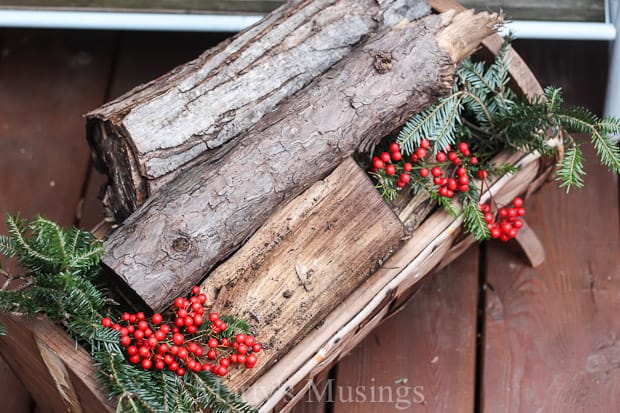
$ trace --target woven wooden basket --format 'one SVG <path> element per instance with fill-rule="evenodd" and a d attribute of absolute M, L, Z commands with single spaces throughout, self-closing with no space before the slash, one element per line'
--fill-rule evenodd
<path fill-rule="evenodd" d="M 437 210 L 422 222 L 378 270 L 366 278 L 360 287 L 351 292 L 316 326 L 288 347 L 289 351 L 248 383 L 234 375 L 229 383 L 233 389 L 240 391 L 246 401 L 260 408 L 261 412 L 288 411 L 301 399 L 312 384 L 314 378 L 325 372 L 356 345 L 382 321 L 398 312 L 412 295 L 421 279 L 439 266 L 445 265 L 462 253 L 474 242 L 473 238 L 462 234 L 462 218 L 454 218 L 441 210 Z M 114 403 L 107 398 L 96 382 L 89 355 L 75 344 L 63 331 L 46 320 L 24 320 L 11 316 L 3 316 L 2 322 L 7 326 L 8 335 L 0 339 L 0 352 L 26 385 L 37 402 L 56 412 L 109 412 L 115 410 Z M 543 158 L 537 153 L 506 153 L 499 154 L 494 163 L 513 163 L 519 168 L 516 174 L 498 179 L 481 195 L 483 203 L 491 194 L 499 204 L 507 204 L 517 195 L 528 196 L 543 185 L 556 160 Z M 325 180 L 338 182 L 344 192 L 358 190 L 376 195 L 373 184 L 352 159 L 348 159 Z M 517 91 L 529 97 L 543 93 L 539 83 L 521 58 L 511 49 L 510 73 Z M 540 261 L 540 246 L 526 225 L 517 238 L 533 261 Z M 483 42 L 485 48 L 494 55 L 498 52 L 503 40 L 498 35 L 492 35 Z M 451 0 L 432 0 L 431 5 L 439 12 L 461 7 Z M 286 206 L 266 224 L 263 229 L 287 219 Z M 307 193 L 292 201 L 289 205 L 302 204 Z M 218 278 L 212 278 L 205 287 L 214 288 Z M 552 137 L 550 141 L 555 145 L 562 145 Z M 342 181 L 343 173 L 348 177 Z"/>

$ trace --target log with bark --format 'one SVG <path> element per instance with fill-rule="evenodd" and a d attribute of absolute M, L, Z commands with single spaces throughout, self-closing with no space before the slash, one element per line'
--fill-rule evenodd
<path fill-rule="evenodd" d="M 413 20 L 429 13 L 430 7 L 423 0 L 294 0 L 277 9 L 258 23 L 187 64 L 178 68 L 150 83 L 133 90 L 87 115 L 87 129 L 97 167 L 110 177 L 104 200 L 108 214 L 121 222 L 148 198 L 181 172 L 197 164 L 217 160 L 232 145 L 227 143 L 244 133 L 281 101 L 305 86 L 348 54 L 356 44 L 371 32 L 394 24 L 404 18 Z"/>
<path fill-rule="evenodd" d="M 461 13 L 448 12 L 411 22 L 404 20 L 371 36 L 346 57 L 309 85 L 281 103 L 254 126 L 216 163 L 200 163 L 165 186 L 125 222 L 106 242 L 103 261 L 154 309 L 163 309 L 176 295 L 182 295 L 219 262 L 231 254 L 266 221 L 278 206 L 291 199 L 325 176 L 353 152 L 370 148 L 376 141 L 401 124 L 413 114 L 429 106 L 434 100 L 451 90 L 456 64 L 476 49 L 482 39 L 491 33 L 501 19 L 495 14 L 465 12 Z"/>

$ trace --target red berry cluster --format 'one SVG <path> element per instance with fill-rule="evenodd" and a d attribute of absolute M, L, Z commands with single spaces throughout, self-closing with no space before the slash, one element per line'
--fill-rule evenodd
<path fill-rule="evenodd" d="M 372 159 L 372 173 L 384 170 L 386 175 L 390 176 L 399 174 L 396 184 L 399 188 L 405 187 L 411 180 L 410 172 L 415 169 L 422 178 L 432 178 L 432 182 L 440 196 L 451 198 L 458 192 L 468 192 L 470 180 L 467 169 L 468 165 L 478 165 L 478 159 L 471 155 L 467 142 L 460 142 L 457 147 L 457 151 L 452 151 L 449 145 L 444 151 L 438 152 L 432 160 L 430 148 L 430 140 L 422 139 L 418 148 L 412 153 L 410 158 L 412 163 L 401 161 L 403 157 L 398 143 L 394 142 L 389 145 L 390 152 L 384 152 Z"/>
<path fill-rule="evenodd" d="M 517 196 L 513 201 L 511 207 L 500 208 L 497 213 L 497 222 L 495 216 L 491 211 L 490 205 L 486 204 L 480 205 L 480 209 L 484 214 L 486 222 L 492 238 L 506 242 L 517 236 L 519 230 L 523 227 L 524 223 L 519 217 L 525 216 L 526 211 L 524 207 L 523 208 L 524 203 L 522 199 Z"/>
<path fill-rule="evenodd" d="M 205 306 L 207 296 L 201 292 L 199 287 L 195 286 L 189 299 L 181 297 L 175 299 L 173 328 L 170 324 L 163 323 L 164 317 L 158 312 L 148 319 L 142 311 L 135 314 L 123 313 L 120 322 L 115 323 L 109 318 L 103 318 L 101 322 L 104 327 L 113 329 L 120 332 L 120 344 L 125 347 L 131 364 L 140 364 L 144 370 L 156 369 L 161 370 L 166 368 L 180 376 L 186 374 L 186 369 L 195 372 L 208 371 L 220 376 L 227 376 L 230 364 L 238 364 L 250 369 L 254 367 L 258 360 L 255 354 L 262 350 L 262 346 L 251 335 L 237 334 L 233 339 L 222 334 L 228 327 L 217 312 L 211 312 L 205 320 Z"/>

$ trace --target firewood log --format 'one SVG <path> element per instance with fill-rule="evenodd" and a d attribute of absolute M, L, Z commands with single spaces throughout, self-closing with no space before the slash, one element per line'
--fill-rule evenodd
<path fill-rule="evenodd" d="M 255 25 L 197 58 L 150 83 L 135 89 L 115 100 L 87 114 L 87 132 L 97 166 L 110 177 L 104 200 L 108 214 L 121 222 L 148 198 L 176 176 L 196 164 L 214 161 L 233 145 L 232 139 L 241 136 L 267 113 L 271 112 L 279 102 L 299 90 L 348 54 L 366 35 L 385 26 L 392 25 L 404 18 L 413 20 L 429 13 L 430 9 L 425 0 L 305 0 L 295 0 L 279 8 Z"/>
<path fill-rule="evenodd" d="M 496 14 L 466 12 L 451 12 L 426 17 L 414 22 L 403 21 L 372 36 L 331 69 L 266 115 L 215 164 L 205 163 L 197 165 L 164 187 L 127 220 L 106 242 L 103 262 L 128 284 L 153 309 L 160 310 L 198 281 L 216 264 L 231 254 L 268 219 L 277 207 L 296 196 L 327 174 L 353 152 L 370 148 L 377 140 L 451 90 L 456 64 L 476 49 L 483 38 L 491 33 L 500 20 Z"/>

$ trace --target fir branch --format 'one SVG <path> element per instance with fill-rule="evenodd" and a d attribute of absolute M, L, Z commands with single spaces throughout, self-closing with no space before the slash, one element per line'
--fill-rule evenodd
<path fill-rule="evenodd" d="M 399 134 L 398 140 L 405 154 L 411 154 L 414 148 L 418 146 L 422 138 L 428 139 L 433 143 L 434 151 L 441 150 L 455 141 L 455 135 L 456 125 L 460 123 L 460 113 L 462 109 L 462 101 L 464 98 L 464 92 L 459 91 L 445 98 L 439 99 L 436 104 L 411 118 L 405 125 Z"/>
<path fill-rule="evenodd" d="M 472 234 L 477 241 L 482 241 L 490 238 L 490 233 L 483 214 L 477 202 L 468 196 L 463 202 L 463 220 L 466 233 Z"/>
<path fill-rule="evenodd" d="M 565 187 L 568 193 L 572 187 L 579 188 L 583 187 L 583 175 L 585 175 L 583 168 L 583 155 L 579 146 L 576 144 L 567 149 L 563 159 L 557 164 L 557 180 L 561 182 L 559 186 L 562 188 Z"/>

